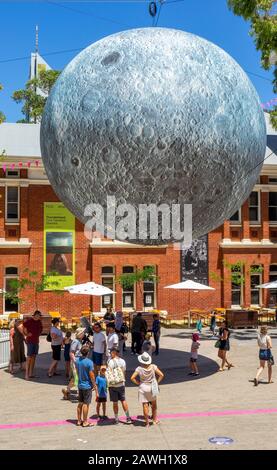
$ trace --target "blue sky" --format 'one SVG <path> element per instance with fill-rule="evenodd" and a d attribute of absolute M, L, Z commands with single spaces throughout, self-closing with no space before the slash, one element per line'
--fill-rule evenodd
<path fill-rule="evenodd" d="M 40 53 L 53 69 L 63 69 L 77 53 L 77 51 L 65 52 L 61 54 L 43 55 L 47 53 L 76 49 L 81 49 L 103 37 L 119 31 L 131 28 L 152 26 L 152 20 L 148 13 L 148 1 L 138 0 L 105 1 L 83 0 L 78 1 L 42 0 L 4 0 L 0 0 L 1 35 L 0 48 L 0 82 L 4 87 L 4 91 L 0 95 L 0 108 L 6 115 L 7 121 L 14 122 L 22 117 L 20 110 L 21 105 L 16 105 L 10 97 L 13 91 L 23 87 L 28 77 L 30 59 L 11 61 L 7 60 L 24 57 L 29 57 L 35 46 L 35 26 L 39 24 L 40 34 Z M 274 98 L 271 84 L 272 72 L 263 71 L 260 66 L 260 53 L 256 51 L 253 40 L 249 35 L 249 24 L 239 17 L 235 17 L 227 7 L 227 0 L 179 0 L 174 2 L 166 0 L 161 10 L 158 26 L 163 27 L 170 27 L 194 33 L 211 41 L 224 49 L 239 63 L 246 72 L 252 72 L 249 76 L 259 95 L 262 103 Z M 266 79 L 258 78 L 251 74 L 260 75 Z"/>

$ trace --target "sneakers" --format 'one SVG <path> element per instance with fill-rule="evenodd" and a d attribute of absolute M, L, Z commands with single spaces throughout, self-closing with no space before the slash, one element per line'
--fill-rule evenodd
<path fill-rule="evenodd" d="M 116 418 L 117 417 L 114 418 L 116 426 L 118 423 L 119 425 L 119 418 L 118 417 Z"/>
<path fill-rule="evenodd" d="M 132 424 L 132 421 L 131 417 L 127 417 L 126 420 L 126 424 Z"/>

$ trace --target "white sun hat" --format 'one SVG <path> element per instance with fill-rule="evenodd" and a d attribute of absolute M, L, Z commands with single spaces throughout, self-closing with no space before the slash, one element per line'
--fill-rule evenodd
<path fill-rule="evenodd" d="M 138 356 L 138 361 L 142 364 L 148 365 L 152 363 L 152 359 L 150 355 L 146 352 L 145 351 L 142 355 Z"/>

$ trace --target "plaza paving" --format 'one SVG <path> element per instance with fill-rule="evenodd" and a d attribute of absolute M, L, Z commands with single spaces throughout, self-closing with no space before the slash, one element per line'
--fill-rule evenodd
<path fill-rule="evenodd" d="M 187 375 L 189 371 L 188 366 L 191 334 L 188 330 L 176 329 L 163 329 L 161 341 L 161 355 L 153 361 L 165 372 L 165 379 L 161 386 L 161 393 L 158 400 L 158 410 L 161 417 L 161 424 L 145 429 L 140 418 L 129 426 L 122 422 L 116 426 L 112 424 L 112 420 L 105 424 L 88 429 L 75 427 L 76 411 L 76 403 L 61 400 L 61 389 L 65 382 L 65 376 L 48 379 L 47 368 L 51 358 L 49 342 L 42 338 L 36 373 L 40 377 L 26 383 L 21 372 L 12 377 L 4 370 L 0 371 L 1 400 L 0 405 L 0 449 L 131 449 L 160 449 L 164 450 L 183 449 L 277 449 L 277 385 L 276 366 L 273 367 L 273 384 L 267 384 L 266 372 L 262 377 L 263 381 L 258 387 L 254 387 L 252 381 L 258 367 L 256 335 L 255 330 L 237 330 L 232 333 L 230 358 L 236 367 L 217 374 L 217 350 L 214 346 L 215 341 L 207 330 L 202 335 L 199 360 L 200 377 L 192 378 Z M 137 400 L 137 388 L 128 381 L 127 388 L 127 398 L 132 416 L 141 416 L 142 412 Z M 214 436 L 227 436 L 235 441 L 228 446 L 212 445 L 208 439 Z M 125 356 L 128 378 L 137 365 L 137 358 L 130 355 L 129 347 Z M 277 349 L 277 330 L 272 328 L 273 354 Z M 108 415 L 113 417 L 111 403 L 108 403 Z M 94 402 L 90 414 L 94 415 Z"/>

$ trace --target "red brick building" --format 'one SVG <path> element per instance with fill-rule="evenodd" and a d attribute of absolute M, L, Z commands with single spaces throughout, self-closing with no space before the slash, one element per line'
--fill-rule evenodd
<path fill-rule="evenodd" d="M 270 126 L 266 115 L 268 127 L 268 145 L 265 162 L 259 179 L 250 197 L 233 217 L 208 235 L 208 262 L 209 284 L 217 289 L 213 292 L 191 293 L 191 306 L 208 310 L 214 307 L 237 305 L 245 306 L 277 304 L 277 290 L 266 293 L 256 287 L 259 283 L 277 279 L 277 175 L 276 134 Z M 131 309 L 152 308 L 167 310 L 171 318 L 181 319 L 188 307 L 188 294 L 183 291 L 177 292 L 163 288 L 169 284 L 181 282 L 181 253 L 172 246 L 144 247 L 111 240 L 94 240 L 90 243 L 84 235 L 82 224 L 75 219 L 75 284 L 92 280 L 113 288 L 117 293 L 109 299 L 90 298 L 86 296 L 76 296 L 66 293 L 59 295 L 54 291 L 46 291 L 38 295 L 40 309 L 45 312 L 58 310 L 63 315 L 76 316 L 85 310 L 99 311 L 108 301 L 112 303 L 115 309 Z M 6 150 L 0 166 L 0 287 L 8 291 L 10 279 L 24 277 L 24 269 L 34 270 L 41 274 L 44 272 L 44 203 L 58 201 L 45 174 L 41 159 L 39 141 L 39 124 L 1 124 L 0 129 L 0 151 Z M 140 289 L 138 285 L 132 290 L 123 290 L 115 280 L 120 274 L 150 265 L 154 266 L 159 279 L 159 284 L 147 283 Z M 16 310 L 24 314 L 34 309 L 34 293 L 26 289 L 23 294 L 24 302 L 17 306 L 11 305 L 7 299 L 0 300 L 0 314 Z M 240 262 L 245 281 L 241 286 L 231 283 L 231 270 L 240 269 L 233 264 Z"/>

